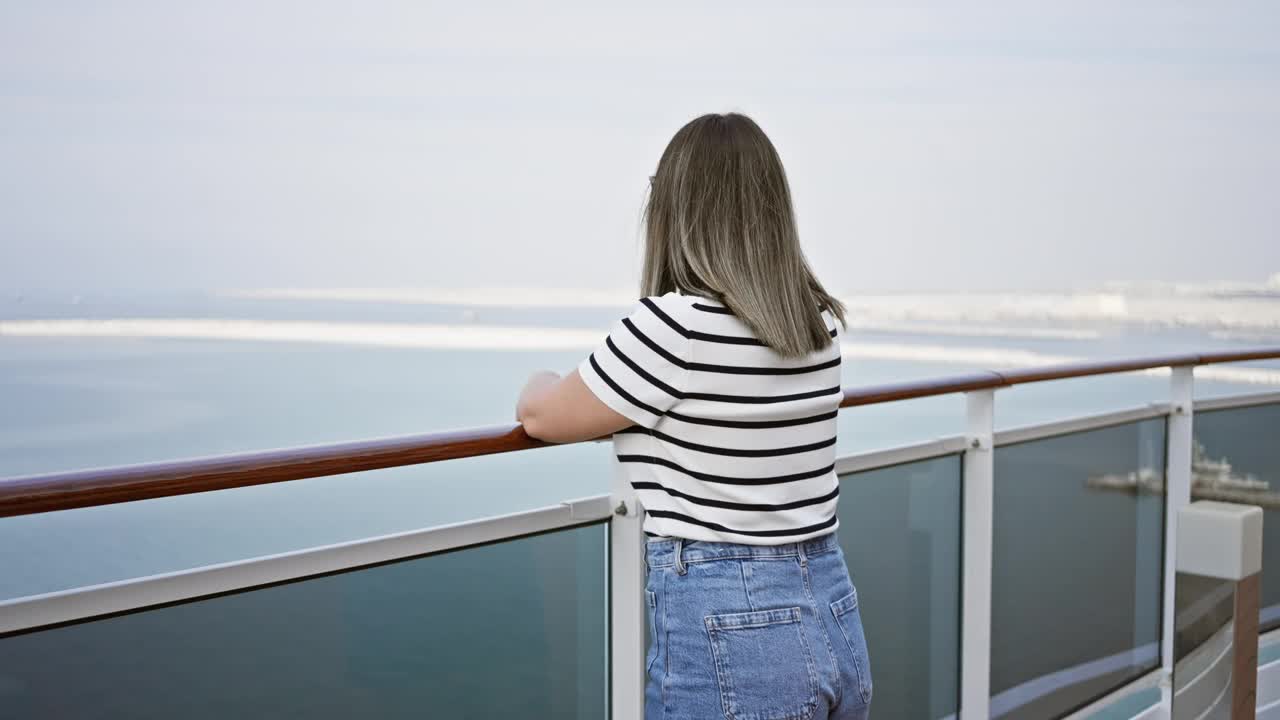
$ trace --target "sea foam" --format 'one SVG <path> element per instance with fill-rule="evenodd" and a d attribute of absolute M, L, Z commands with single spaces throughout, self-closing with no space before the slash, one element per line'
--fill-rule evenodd
<path fill-rule="evenodd" d="M 500 352 L 559 351 L 589 351 L 603 341 L 604 332 L 599 330 L 550 327 L 288 321 L 192 318 L 182 319 L 126 318 L 122 319 L 61 319 L 0 321 L 0 337 L 26 337 L 191 339 L 229 341 L 314 343 L 354 346 L 448 350 L 480 350 Z M 997 369 L 1030 367 L 1081 362 L 1096 358 L 1009 348 L 859 341 L 842 343 L 841 350 L 846 358 L 913 362 Z M 1196 369 L 1197 378 L 1247 384 L 1280 385 L 1280 370 L 1266 368 L 1210 365 Z M 1167 369 L 1156 369 L 1146 374 L 1167 374 Z"/>
<path fill-rule="evenodd" d="M 841 296 L 849 311 L 848 317 L 856 326 L 910 332 L 919 327 L 951 335 L 1091 339 L 1103 330 L 1114 328 L 1192 328 L 1210 331 L 1249 332 L 1280 339 L 1280 290 L 1273 284 L 1222 283 L 1207 285 L 1131 283 L 1111 283 L 1104 290 L 1075 292 L 873 293 L 846 293 Z M 223 296 L 271 300 L 312 300 L 478 307 L 629 307 L 636 302 L 635 293 L 623 290 L 520 288 L 272 288 L 222 291 Z"/>

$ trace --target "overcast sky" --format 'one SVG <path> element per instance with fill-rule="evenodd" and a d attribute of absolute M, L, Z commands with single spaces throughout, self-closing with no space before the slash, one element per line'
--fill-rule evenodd
<path fill-rule="evenodd" d="M 0 0 L 0 289 L 527 286 L 628 287 L 637 275 L 638 217 L 648 176 L 671 133 L 697 113 L 736 110 L 753 115 L 774 140 L 790 173 L 805 247 L 827 285 L 840 291 L 1090 288 L 1108 280 L 1263 280 L 1280 267 L 1280 2 L 1117 2 L 749 3 L 569 3 L 177 2 L 64 3 Z"/>

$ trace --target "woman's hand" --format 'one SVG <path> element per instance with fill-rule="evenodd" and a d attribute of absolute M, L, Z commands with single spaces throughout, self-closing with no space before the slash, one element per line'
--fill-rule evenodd
<path fill-rule="evenodd" d="M 563 378 L 553 371 L 540 371 L 532 375 L 521 392 L 516 406 L 516 420 L 522 424 L 526 433 L 534 438 L 554 443 L 566 443 L 605 437 L 633 424 L 631 420 L 613 410 L 598 398 L 583 382 L 575 370 Z"/>
<path fill-rule="evenodd" d="M 526 382 L 519 396 L 516 409 L 516 420 L 520 422 L 530 401 L 560 380 L 561 376 L 556 372 L 549 370 L 541 370 L 532 374 Z"/>

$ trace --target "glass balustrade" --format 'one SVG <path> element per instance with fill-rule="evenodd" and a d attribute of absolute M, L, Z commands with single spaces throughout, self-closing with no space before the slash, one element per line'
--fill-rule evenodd
<path fill-rule="evenodd" d="M 843 475 L 839 508 L 839 540 L 856 587 L 870 655 L 874 685 L 872 707 L 876 717 L 933 720 L 954 714 L 958 707 L 961 531 L 961 456 L 949 455 L 938 458 Z"/>
<path fill-rule="evenodd" d="M 1196 412 L 1192 429 L 1196 440 L 1193 458 L 1192 499 L 1208 499 L 1257 505 L 1264 510 L 1263 535 L 1263 567 L 1260 630 L 1264 632 L 1280 627 L 1280 403 L 1255 406 Z"/>
<path fill-rule="evenodd" d="M 996 447 L 995 451 L 991 663 L 991 717 L 1024 718 L 1060 717 L 1158 666 L 1162 591 L 1165 420 L 1153 419 Z"/>
<path fill-rule="evenodd" d="M 598 523 L 537 535 L 0 639 L 0 716 L 19 718 L 290 718 L 574 718 L 597 720 L 608 715 L 608 524 Z"/>

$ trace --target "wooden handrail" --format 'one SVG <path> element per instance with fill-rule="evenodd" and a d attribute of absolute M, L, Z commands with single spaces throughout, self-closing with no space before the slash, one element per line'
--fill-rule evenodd
<path fill-rule="evenodd" d="M 350 473 L 537 448 L 549 444 L 530 438 L 519 425 L 508 425 L 181 460 L 0 479 L 0 518 Z M 1257 360 L 1280 359 L 1280 347 L 1071 364 L 997 372 L 988 371 L 916 381 L 846 389 L 840 407 L 851 407 L 1038 382 L 1167 367 Z"/>
<path fill-rule="evenodd" d="M 1006 384 L 1002 375 L 989 371 L 981 371 L 976 373 L 915 381 L 845 389 L 841 407 L 850 407 L 921 398 L 1000 387 Z"/>
<path fill-rule="evenodd" d="M 529 437 L 518 424 L 242 453 L 217 456 L 0 479 L 0 517 L 85 507 L 404 466 L 536 448 L 549 444 Z"/>

